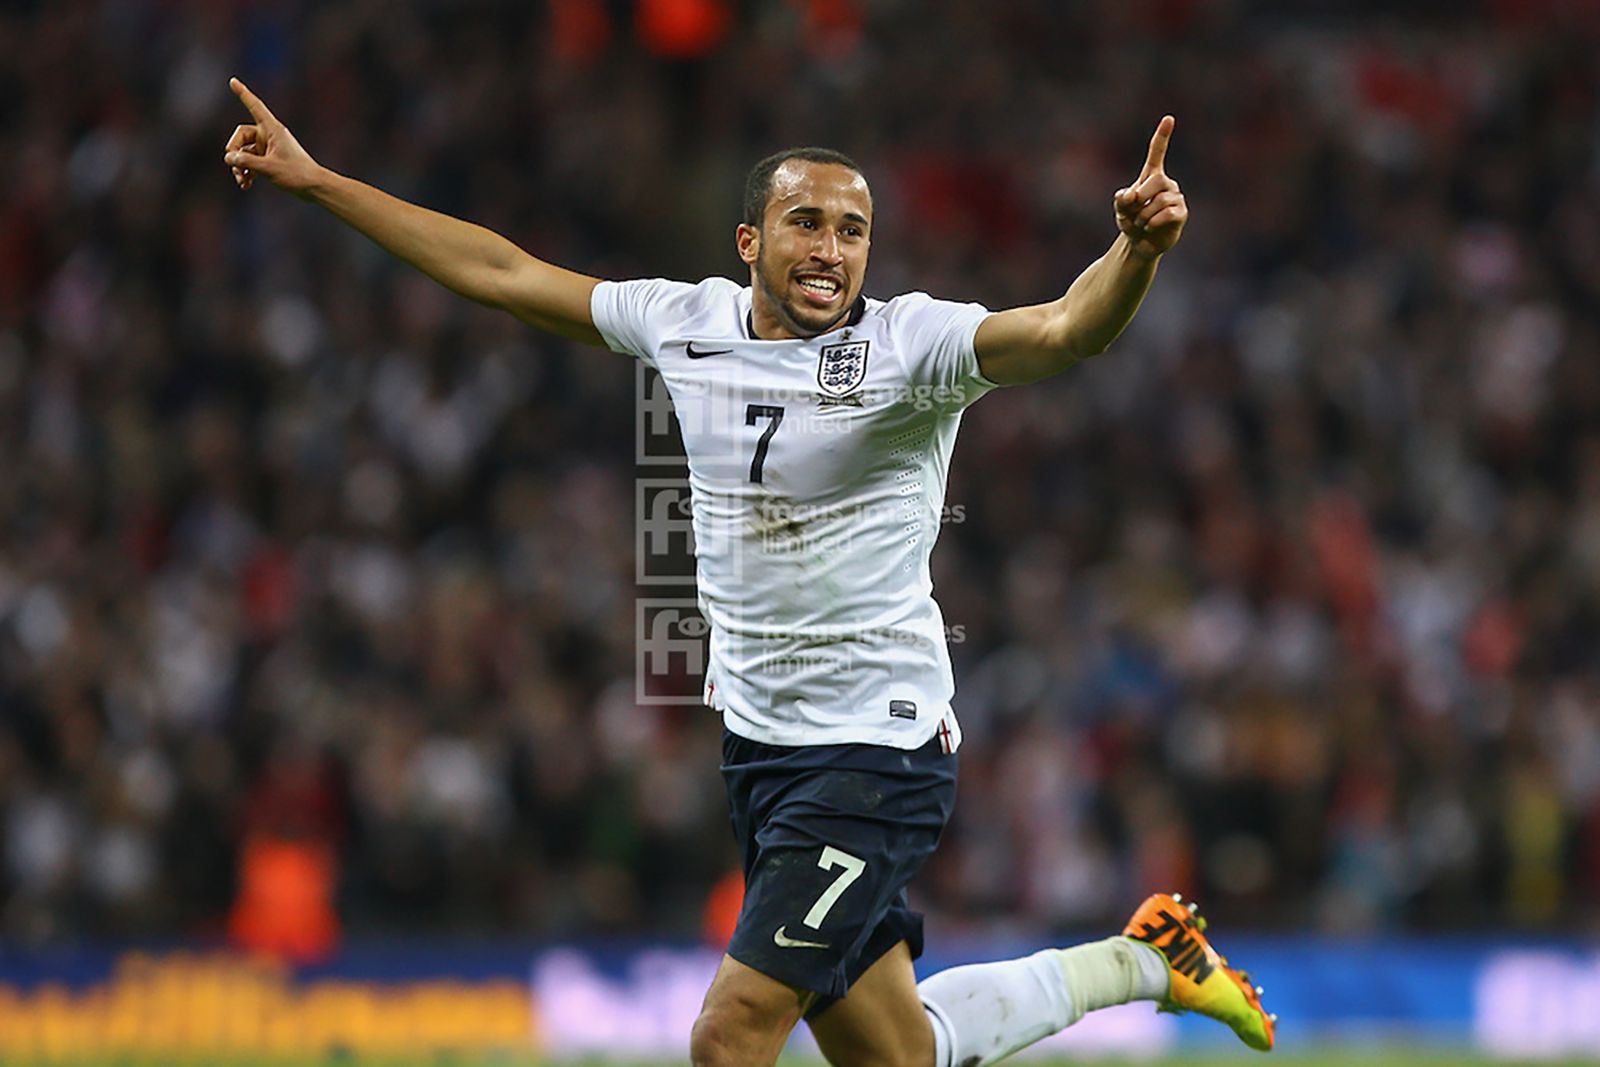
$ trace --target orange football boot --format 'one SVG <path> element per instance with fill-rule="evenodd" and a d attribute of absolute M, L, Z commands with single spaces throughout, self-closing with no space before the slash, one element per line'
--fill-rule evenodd
<path fill-rule="evenodd" d="M 1133 914 L 1122 934 L 1157 948 L 1167 962 L 1170 974 L 1169 993 L 1159 1010 L 1180 1013 L 1192 1011 L 1225 1022 L 1250 1048 L 1269 1052 L 1274 1046 L 1276 1015 L 1267 1013 L 1261 1003 L 1262 987 L 1252 985 L 1246 972 L 1233 969 L 1205 937 L 1206 921 L 1198 916 L 1196 904 L 1185 904 L 1179 894 L 1152 894 Z"/>

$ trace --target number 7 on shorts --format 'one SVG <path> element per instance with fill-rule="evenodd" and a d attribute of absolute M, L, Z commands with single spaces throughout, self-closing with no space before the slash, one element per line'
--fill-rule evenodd
<path fill-rule="evenodd" d="M 866 864 L 864 860 L 844 852 L 832 846 L 825 846 L 817 864 L 823 870 L 842 868 L 841 873 L 819 897 L 802 921 L 808 927 L 818 930 L 828 914 L 843 893 L 864 871 Z"/>

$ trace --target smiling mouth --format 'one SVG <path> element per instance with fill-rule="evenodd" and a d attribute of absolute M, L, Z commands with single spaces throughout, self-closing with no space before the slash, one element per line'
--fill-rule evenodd
<path fill-rule="evenodd" d="M 801 275 L 796 277 L 796 283 L 809 301 L 819 306 L 827 306 L 837 302 L 844 292 L 845 287 L 839 279 L 823 275 Z"/>

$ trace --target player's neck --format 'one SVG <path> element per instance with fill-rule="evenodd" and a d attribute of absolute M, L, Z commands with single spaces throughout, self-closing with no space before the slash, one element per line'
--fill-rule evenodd
<path fill-rule="evenodd" d="M 824 329 L 813 331 L 806 330 L 770 302 L 763 299 L 758 286 L 754 288 L 751 310 L 747 316 L 746 329 L 752 339 L 771 341 L 795 339 L 810 339 L 838 331 L 859 322 L 865 310 L 865 297 L 859 296 L 849 310 Z"/>

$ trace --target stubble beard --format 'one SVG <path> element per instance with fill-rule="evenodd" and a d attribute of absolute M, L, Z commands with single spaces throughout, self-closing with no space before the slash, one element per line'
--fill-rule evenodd
<path fill-rule="evenodd" d="M 784 326 L 799 338 L 809 338 L 818 336 L 831 330 L 848 315 L 852 302 L 844 302 L 837 314 L 821 325 L 813 326 L 800 317 L 803 308 L 775 292 L 768 275 L 764 244 L 758 252 L 755 275 L 760 288 Z M 786 275 L 782 281 L 784 290 L 788 289 L 788 279 Z"/>

